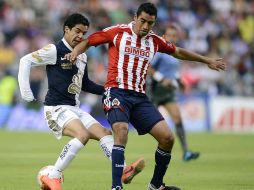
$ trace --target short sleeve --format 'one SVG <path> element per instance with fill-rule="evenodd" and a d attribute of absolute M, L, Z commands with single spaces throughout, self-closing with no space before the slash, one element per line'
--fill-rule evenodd
<path fill-rule="evenodd" d="M 157 37 L 156 40 L 156 42 L 158 46 L 158 52 L 160 52 L 170 54 L 174 53 L 176 51 L 176 47 L 173 43 L 169 42 L 166 42 L 163 38 L 159 37 Z"/>
<path fill-rule="evenodd" d="M 96 32 L 92 34 L 88 37 L 89 45 L 92 46 L 96 46 L 101 44 L 113 42 L 114 38 L 120 30 L 121 29 L 117 26 L 113 26 L 111 27 L 105 28 L 104 30 Z"/>

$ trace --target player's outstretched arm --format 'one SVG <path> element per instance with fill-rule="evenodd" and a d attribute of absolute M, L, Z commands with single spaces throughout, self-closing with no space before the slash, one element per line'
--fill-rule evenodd
<path fill-rule="evenodd" d="M 195 61 L 203 63 L 208 65 L 209 68 L 217 71 L 224 70 L 225 70 L 226 66 L 226 65 L 225 61 L 221 58 L 210 58 L 191 51 L 189 51 L 183 48 L 177 47 L 176 50 L 172 55 L 177 58 L 183 60 Z"/>
<path fill-rule="evenodd" d="M 90 46 L 88 40 L 89 39 L 85 39 L 76 46 L 75 47 L 72 52 L 65 55 L 65 58 L 71 62 L 71 63 L 75 63 L 76 60 L 79 54 L 80 55 L 82 53 L 84 53 Z"/>
<path fill-rule="evenodd" d="M 25 56 L 20 59 L 20 62 L 18 76 L 18 81 L 21 94 L 22 99 L 28 102 L 30 102 L 34 100 L 34 97 L 32 91 L 30 87 L 29 78 L 30 74 L 31 64 Z"/>

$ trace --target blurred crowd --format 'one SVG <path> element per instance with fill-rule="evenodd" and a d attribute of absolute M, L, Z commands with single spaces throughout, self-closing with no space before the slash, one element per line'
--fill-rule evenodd
<path fill-rule="evenodd" d="M 178 24 L 181 29 L 179 46 L 192 50 L 211 57 L 223 57 L 228 64 L 226 72 L 217 72 L 209 70 L 206 66 L 198 63 L 183 62 L 181 68 L 181 76 L 185 82 L 187 87 L 186 93 L 205 92 L 212 96 L 220 95 L 233 96 L 254 96 L 254 0 L 150 0 L 158 7 L 158 18 L 155 26 L 154 31 L 161 35 L 167 24 L 173 22 Z M 20 101 L 16 77 L 18 72 L 19 60 L 23 55 L 39 49 L 49 43 L 55 43 L 63 37 L 63 31 L 62 26 L 64 18 L 68 15 L 74 12 L 79 12 L 87 16 L 91 23 L 89 33 L 120 23 L 129 23 L 132 19 L 140 3 L 147 1 L 125 0 L 9 0 L 0 0 L 0 104 L 13 103 L 13 100 Z M 89 71 L 89 77 L 101 84 L 105 83 L 107 64 L 107 53 L 105 45 L 96 48 L 92 48 L 88 51 Z M 39 67 L 33 69 L 31 73 L 31 87 L 36 98 L 43 100 L 47 87 L 45 80 L 45 68 Z M 93 102 L 90 98 L 89 102 Z"/>

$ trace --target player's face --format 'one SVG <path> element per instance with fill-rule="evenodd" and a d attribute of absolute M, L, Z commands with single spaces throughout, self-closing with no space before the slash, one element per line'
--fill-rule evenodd
<path fill-rule="evenodd" d="M 178 42 L 178 34 L 176 29 L 172 28 L 168 28 L 163 36 L 163 37 L 167 42 L 171 42 L 175 44 Z"/>
<path fill-rule="evenodd" d="M 150 15 L 144 12 L 140 12 L 142 13 L 137 17 L 136 15 L 134 18 L 135 24 L 133 30 L 136 34 L 140 37 L 146 36 L 152 28 L 154 26 L 155 22 L 156 19 L 154 15 Z"/>
<path fill-rule="evenodd" d="M 64 37 L 65 39 L 72 48 L 73 48 L 79 43 L 83 40 L 84 35 L 86 34 L 88 30 L 88 26 L 86 26 L 82 24 L 78 24 L 74 26 L 74 27 L 70 29 L 70 28 L 66 26 L 65 28 L 65 32 Z"/>

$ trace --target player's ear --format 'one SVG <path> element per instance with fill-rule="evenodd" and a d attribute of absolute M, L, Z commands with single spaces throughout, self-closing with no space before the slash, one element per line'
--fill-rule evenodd
<path fill-rule="evenodd" d="M 135 14 L 134 16 L 134 20 L 136 23 L 137 19 L 137 14 Z"/>
<path fill-rule="evenodd" d="M 64 33 L 68 32 L 70 30 L 68 26 L 65 26 L 64 29 Z"/>

